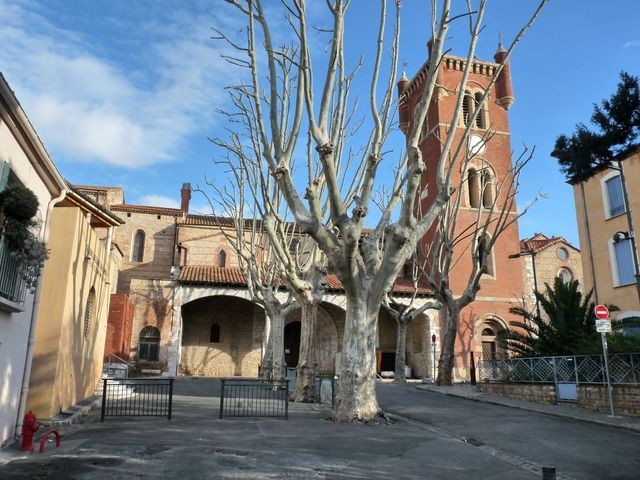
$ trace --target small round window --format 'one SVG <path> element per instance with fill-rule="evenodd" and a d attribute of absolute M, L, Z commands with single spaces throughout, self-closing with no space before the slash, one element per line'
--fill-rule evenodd
<path fill-rule="evenodd" d="M 557 249 L 557 255 L 560 260 L 565 261 L 568 259 L 569 255 L 569 254 L 566 248 L 562 247 L 561 247 Z"/>

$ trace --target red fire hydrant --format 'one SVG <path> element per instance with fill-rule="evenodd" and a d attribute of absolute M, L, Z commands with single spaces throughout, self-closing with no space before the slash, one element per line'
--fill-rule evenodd
<path fill-rule="evenodd" d="M 36 416 L 30 410 L 24 417 L 22 428 L 22 445 L 20 449 L 22 451 L 33 451 L 33 447 L 32 442 L 34 433 L 39 429 L 39 425 L 36 421 Z"/>

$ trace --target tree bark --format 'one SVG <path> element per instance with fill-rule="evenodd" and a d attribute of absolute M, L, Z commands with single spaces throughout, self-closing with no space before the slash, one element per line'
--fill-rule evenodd
<path fill-rule="evenodd" d="M 379 307 L 368 307 L 367 302 L 361 298 L 365 296 L 362 287 L 359 292 L 361 296 L 353 295 L 348 295 L 342 353 L 343 357 L 343 367 L 338 379 L 334 420 L 339 422 L 370 421 L 379 415 L 380 411 L 375 392 L 376 343 L 375 338 Z"/>
<path fill-rule="evenodd" d="M 263 353 L 260 366 L 259 377 L 263 379 L 270 379 L 271 377 L 273 354 L 272 332 L 271 325 L 271 320 L 269 315 L 265 313 L 265 322 L 263 332 Z"/>
<path fill-rule="evenodd" d="M 304 302 L 302 304 L 300 351 L 299 349 L 299 359 L 297 367 L 297 374 L 295 388 L 291 396 L 290 400 L 296 402 L 301 402 L 310 403 L 315 401 L 315 382 L 316 366 L 315 343 L 318 307 L 318 304 L 314 302 L 310 303 Z"/>
<path fill-rule="evenodd" d="M 405 383 L 406 381 L 405 367 L 406 363 L 406 339 L 408 326 L 410 322 L 406 318 L 401 316 L 401 317 L 397 319 L 397 336 L 396 345 L 395 368 L 394 381 L 398 383 Z"/>
<path fill-rule="evenodd" d="M 460 311 L 453 305 L 449 304 L 445 304 L 441 310 L 444 317 L 442 324 L 444 325 L 444 335 L 442 339 L 441 351 L 438 363 L 438 372 L 437 385 L 451 385 L 453 378 L 453 370 L 455 347 Z"/>
<path fill-rule="evenodd" d="M 282 381 L 286 378 L 284 364 L 284 316 L 280 311 L 269 313 L 271 319 L 272 357 L 271 378 L 274 380 Z"/>

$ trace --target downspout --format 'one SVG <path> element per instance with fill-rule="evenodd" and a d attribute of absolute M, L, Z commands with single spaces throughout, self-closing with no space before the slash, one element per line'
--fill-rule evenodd
<path fill-rule="evenodd" d="M 535 260 L 536 254 L 536 252 L 530 250 L 530 253 L 532 261 L 532 265 L 534 285 L 534 294 L 536 301 L 536 313 L 538 318 L 540 318 L 540 309 L 538 295 L 537 296 L 538 288 L 537 277 Z"/>
<path fill-rule="evenodd" d="M 19 405 L 14 436 L 19 437 L 22 425 L 22 421 L 25 411 L 30 379 L 32 363 L 33 348 L 35 341 L 35 334 L 41 293 L 42 281 L 42 273 L 37 283 L 35 291 L 29 329 L 29 333 L 23 373 L 22 386 L 20 394 Z M 51 217 L 54 206 L 65 198 L 67 191 L 66 189 L 62 189 L 59 196 L 50 200 L 47 210 L 42 241 L 47 244 L 49 238 L 51 226 Z"/>
<path fill-rule="evenodd" d="M 589 255 L 589 260 L 590 266 L 593 282 L 593 290 L 595 302 L 597 304 L 599 304 L 597 286 L 594 263 L 591 240 L 590 225 L 588 217 L 588 211 L 586 207 L 586 200 L 584 188 L 584 184 L 581 180 L 580 185 L 583 208 L 585 220 L 586 233 Z"/>
<path fill-rule="evenodd" d="M 110 226 L 108 229 L 106 244 L 106 248 L 107 256 L 110 256 L 113 234 L 113 226 Z"/>

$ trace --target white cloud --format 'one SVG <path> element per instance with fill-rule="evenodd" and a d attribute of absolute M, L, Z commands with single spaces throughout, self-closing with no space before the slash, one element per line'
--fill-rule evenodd
<path fill-rule="evenodd" d="M 228 66 L 219 56 L 224 46 L 210 39 L 210 27 L 217 19 L 196 8 L 188 11 L 177 8 L 154 9 L 150 12 L 158 18 L 148 20 L 144 25 L 133 25 L 132 19 L 104 22 L 122 31 L 135 32 L 130 39 L 112 38 L 101 45 L 90 32 L 64 28 L 48 20 L 58 12 L 47 11 L 46 6 L 26 1 L 0 1 L 0 66 L 34 124 L 50 150 L 60 153 L 66 160 L 87 163 L 99 162 L 126 168 L 137 168 L 181 158 L 181 150 L 189 136 L 197 133 L 203 136 L 213 131 L 214 110 L 226 99 L 223 88 L 229 81 Z M 109 47 L 124 42 L 119 51 L 109 53 Z M 226 15 L 222 22 L 232 23 L 232 16 Z"/>
<path fill-rule="evenodd" d="M 632 40 L 634 41 L 629 41 L 624 44 L 623 47 L 624 48 L 636 48 L 640 47 L 640 40 Z"/>

